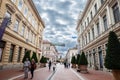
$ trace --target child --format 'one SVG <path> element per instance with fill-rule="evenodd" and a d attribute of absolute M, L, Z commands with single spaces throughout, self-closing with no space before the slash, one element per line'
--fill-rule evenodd
<path fill-rule="evenodd" d="M 53 70 L 55 73 L 56 67 L 56 63 L 53 63 Z"/>

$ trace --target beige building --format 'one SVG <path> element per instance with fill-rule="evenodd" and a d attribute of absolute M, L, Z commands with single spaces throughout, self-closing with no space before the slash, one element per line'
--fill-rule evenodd
<path fill-rule="evenodd" d="M 37 55 L 38 59 L 40 58 L 41 45 L 42 41 L 42 36 L 43 30 L 45 27 L 43 22 L 32 0 L 0 0 L 0 26 L 4 17 L 6 17 L 6 16 L 11 18 L 11 24 L 6 27 L 5 32 L 2 38 L 2 41 L 0 41 L 0 69 L 11 68 L 20 67 L 21 63 L 22 65 L 22 60 L 26 50 L 31 50 L 31 56 L 34 51 Z"/>
<path fill-rule="evenodd" d="M 55 61 L 56 61 L 58 57 L 58 52 L 55 46 L 55 44 L 54 46 L 51 42 L 43 40 L 45 41 L 43 41 L 42 50 L 42 55 L 48 58 L 50 59 L 48 60 Z"/>
<path fill-rule="evenodd" d="M 75 48 L 72 48 L 67 51 L 66 58 L 68 63 L 71 63 L 72 56 L 76 56 L 77 58 L 78 51 L 77 47 L 73 47 Z"/>
<path fill-rule="evenodd" d="M 106 53 L 107 44 L 108 38 L 108 34 L 110 31 L 114 31 L 118 36 L 120 39 L 120 0 L 88 0 L 84 11 L 78 24 L 76 29 L 78 33 L 78 41 L 80 49 L 80 51 L 84 51 L 87 57 L 89 63 L 88 67 L 95 69 L 105 70 L 104 64 L 104 60 Z"/>

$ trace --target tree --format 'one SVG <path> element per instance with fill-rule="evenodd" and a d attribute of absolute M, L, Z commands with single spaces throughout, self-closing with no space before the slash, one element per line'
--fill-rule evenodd
<path fill-rule="evenodd" d="M 37 64 L 38 60 L 35 52 L 33 52 L 31 59 L 34 59 Z"/>
<path fill-rule="evenodd" d="M 71 64 L 72 62 L 72 64 L 76 64 L 76 60 L 75 56 L 72 56 Z"/>
<path fill-rule="evenodd" d="M 32 51 L 29 50 L 27 51 L 26 51 L 22 61 L 23 64 L 25 60 L 26 62 L 26 59 L 27 57 L 30 62 L 30 52 Z"/>
<path fill-rule="evenodd" d="M 105 67 L 109 69 L 120 69 L 120 43 L 118 39 L 116 34 L 112 31 L 109 33 L 108 41 L 107 50 L 106 49 L 105 63 Z"/>
<path fill-rule="evenodd" d="M 79 64 L 80 56 L 80 54 L 77 54 L 77 58 L 76 63 Z"/>
<path fill-rule="evenodd" d="M 40 63 L 44 63 L 44 56 L 42 56 L 41 60 L 40 58 Z"/>
<path fill-rule="evenodd" d="M 80 65 L 88 65 L 88 62 L 86 57 L 84 53 L 83 51 L 80 57 L 80 59 L 78 63 Z"/>

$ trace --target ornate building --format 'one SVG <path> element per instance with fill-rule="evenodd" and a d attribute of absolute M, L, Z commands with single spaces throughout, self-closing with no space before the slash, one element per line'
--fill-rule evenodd
<path fill-rule="evenodd" d="M 110 31 L 114 31 L 118 36 L 120 39 L 120 0 L 88 0 L 84 11 L 82 15 L 80 20 L 79 21 L 76 29 L 78 33 L 78 41 L 80 49 L 80 51 L 84 51 L 89 62 L 88 68 L 89 67 L 94 69 L 98 69 L 102 70 L 107 69 L 104 66 L 104 60 L 106 53 L 107 43 L 108 39 L 108 35 Z"/>
<path fill-rule="evenodd" d="M 67 51 L 66 58 L 68 63 L 71 63 L 72 56 L 76 56 L 77 58 L 78 51 L 77 47 L 73 47 L 75 48 L 72 48 Z"/>
<path fill-rule="evenodd" d="M 43 30 L 45 27 L 43 22 L 32 0 L 1 0 L 0 7 L 0 26 L 3 20 L 6 16 L 11 18 L 11 24 L 6 26 L 5 32 L 3 36 L 1 41 L 0 42 L 0 69 L 20 67 L 21 66 L 23 57 L 26 51 L 29 50 L 31 51 L 31 56 L 34 51 L 37 55 L 38 59 L 40 58 L 40 53 L 42 40 L 42 36 Z"/>
<path fill-rule="evenodd" d="M 54 61 L 56 61 L 58 57 L 58 52 L 55 46 L 55 44 L 54 46 L 51 42 L 47 41 L 44 40 L 43 43 L 42 48 L 42 52 L 43 56 L 49 58 L 49 60 Z"/>

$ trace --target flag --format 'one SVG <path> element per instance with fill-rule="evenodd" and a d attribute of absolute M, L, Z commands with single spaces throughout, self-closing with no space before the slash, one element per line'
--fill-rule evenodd
<path fill-rule="evenodd" d="M 10 18 L 4 18 L 0 26 L 0 41 L 1 41 L 6 27 L 7 27 L 7 25 L 10 20 Z"/>

